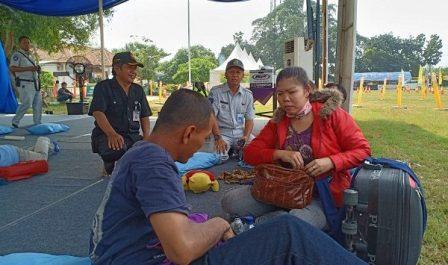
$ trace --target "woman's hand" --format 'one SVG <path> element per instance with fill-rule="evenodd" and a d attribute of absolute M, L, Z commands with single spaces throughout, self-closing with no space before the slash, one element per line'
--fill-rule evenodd
<path fill-rule="evenodd" d="M 293 168 L 302 168 L 304 165 L 303 159 L 301 154 L 300 152 L 283 150 L 276 150 L 274 153 L 274 160 L 280 160 L 287 163 L 291 164 Z"/>
<path fill-rule="evenodd" d="M 329 157 L 325 157 L 325 158 L 316 159 L 312 161 L 305 166 L 305 171 L 310 175 L 314 177 L 316 177 L 324 173 L 328 172 L 334 168 L 334 165 L 332 161 Z"/>

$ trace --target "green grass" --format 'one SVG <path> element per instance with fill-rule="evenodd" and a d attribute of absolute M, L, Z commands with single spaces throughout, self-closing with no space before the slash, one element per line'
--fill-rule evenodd
<path fill-rule="evenodd" d="M 422 253 L 419 264 L 448 264 L 448 123 L 448 111 L 436 110 L 433 95 L 429 93 L 425 100 L 420 100 L 420 94 L 413 92 L 411 94 L 403 93 L 403 105 L 407 108 L 393 108 L 396 104 L 396 91 L 387 91 L 384 100 L 379 100 L 379 91 L 373 91 L 363 95 L 362 107 L 353 108 L 352 114 L 371 145 L 373 156 L 393 158 L 409 162 L 416 173 L 421 178 L 426 194 L 426 199 L 428 210 L 428 225 L 425 235 Z M 256 103 L 256 112 L 272 110 L 272 104 L 263 105 Z M 448 108 L 448 95 L 442 95 L 442 100 Z M 352 102 L 357 102 L 355 94 Z"/>

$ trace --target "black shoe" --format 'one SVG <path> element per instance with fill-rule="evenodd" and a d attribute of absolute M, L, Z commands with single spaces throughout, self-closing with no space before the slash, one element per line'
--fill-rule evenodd
<path fill-rule="evenodd" d="M 12 127 L 16 128 L 20 127 L 16 124 L 12 123 Z"/>

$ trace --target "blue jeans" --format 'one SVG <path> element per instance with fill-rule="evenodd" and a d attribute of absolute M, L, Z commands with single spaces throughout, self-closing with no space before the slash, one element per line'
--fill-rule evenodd
<path fill-rule="evenodd" d="M 222 265 L 231 264 L 254 264 L 259 265 L 263 264 L 286 265 L 298 264 L 302 265 L 327 264 L 335 265 L 360 264 L 367 264 L 346 250 L 326 234 L 297 218 L 290 215 L 281 215 L 233 238 L 219 246 L 210 250 L 203 256 L 192 263 L 194 265 L 206 264 L 209 265 L 218 264 Z"/>

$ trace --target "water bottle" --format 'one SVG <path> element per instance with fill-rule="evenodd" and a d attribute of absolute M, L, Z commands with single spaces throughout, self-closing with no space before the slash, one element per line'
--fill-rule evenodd
<path fill-rule="evenodd" d="M 243 220 L 245 225 L 245 231 L 250 229 L 254 228 L 255 218 L 252 216 L 245 216 L 244 218 L 243 216 Z"/>
<path fill-rule="evenodd" d="M 235 234 L 237 234 L 237 235 L 245 231 L 244 225 L 241 219 L 239 218 L 235 218 L 233 222 L 230 225 Z"/>

